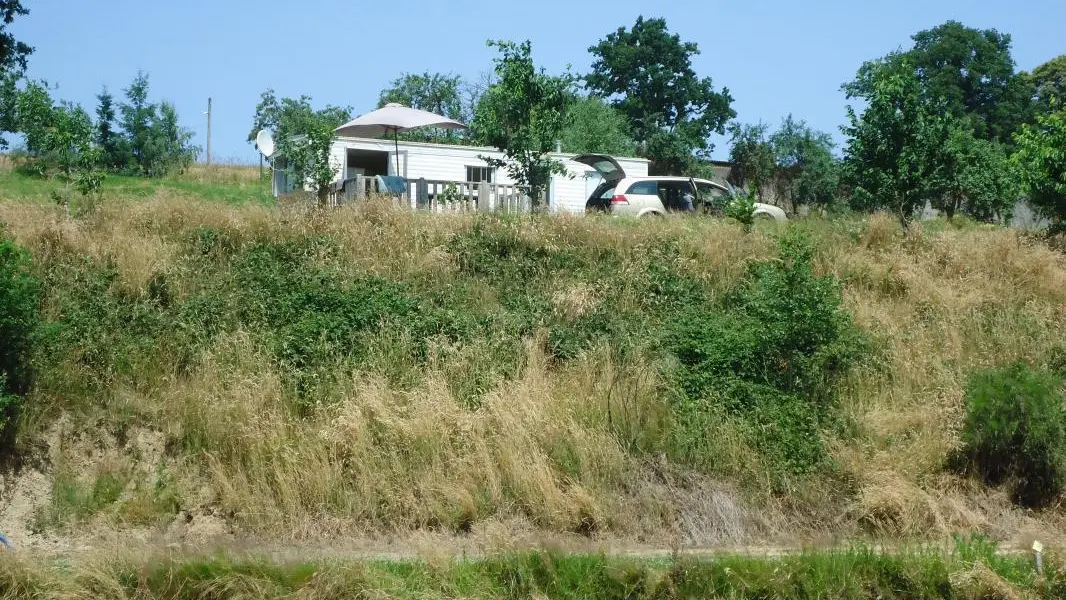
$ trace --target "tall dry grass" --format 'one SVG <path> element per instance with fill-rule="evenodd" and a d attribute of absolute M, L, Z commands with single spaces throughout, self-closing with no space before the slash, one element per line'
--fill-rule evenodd
<path fill-rule="evenodd" d="M 301 416 L 286 399 L 279 366 L 242 330 L 215 338 L 187 371 L 160 364 L 158 380 L 90 410 L 135 413 L 145 426 L 179 440 L 196 440 L 195 451 L 171 457 L 189 495 L 205 483 L 213 492 L 213 502 L 248 531 L 296 536 L 393 531 L 423 527 L 464 533 L 489 520 L 522 519 L 548 531 L 672 534 L 698 544 L 787 535 L 788 526 L 851 533 L 858 529 L 908 537 L 978 529 L 1000 535 L 1026 520 L 1002 496 L 945 472 L 946 461 L 958 445 L 964 381 L 976 369 L 1020 358 L 1042 363 L 1062 344 L 1066 319 L 1066 258 L 1015 230 L 975 228 L 932 232 L 917 228 L 904 235 L 891 217 L 877 215 L 861 221 L 798 223 L 816 239 L 818 269 L 839 277 L 847 308 L 872 338 L 873 359 L 851 376 L 842 391 L 844 409 L 858 426 L 856 436 L 834 442 L 834 457 L 855 487 L 848 512 L 832 519 L 808 500 L 755 495 L 744 502 L 733 490 L 759 488 L 759 457 L 723 423 L 712 435 L 721 451 L 715 479 L 696 475 L 642 452 L 664 436 L 669 417 L 659 372 L 636 359 L 619 359 L 608 347 L 597 347 L 569 366 L 549 366 L 538 339 L 530 339 L 518 374 L 496 383 L 474 410 L 443 383 L 447 370 L 464 368 L 462 360 L 430 365 L 414 387 L 392 386 L 377 373 L 336 372 L 336 401 Z M 471 227 L 472 217 L 411 215 L 378 203 L 324 212 L 297 206 L 227 206 L 159 193 L 149 200 L 110 201 L 89 217 L 77 220 L 42 205 L 0 203 L 0 222 L 42 262 L 62 253 L 115 265 L 122 294 L 144 295 L 156 274 L 167 273 L 178 298 L 195 288 L 198 276 L 178 250 L 183 239 L 195 228 L 212 227 L 243 244 L 264 239 L 283 241 L 316 235 L 338 240 L 339 253 L 318 257 L 324 268 L 344 279 L 368 274 L 444 286 L 458 277 L 448 240 Z M 669 219 L 648 225 L 578 217 L 509 221 L 517 236 L 544 248 L 617 248 L 635 266 L 647 249 L 675 242 L 687 269 L 722 291 L 743 276 L 748 262 L 773 256 L 777 231 L 768 227 L 749 235 L 724 222 Z M 553 302 L 557 311 L 575 318 L 600 301 L 635 306 L 635 289 L 604 290 L 560 272 Z M 200 176 L 221 179 L 245 175 L 216 172 Z M 499 299 L 471 297 L 470 302 L 491 303 Z M 1057 523 L 1054 514 L 1037 523 Z"/>

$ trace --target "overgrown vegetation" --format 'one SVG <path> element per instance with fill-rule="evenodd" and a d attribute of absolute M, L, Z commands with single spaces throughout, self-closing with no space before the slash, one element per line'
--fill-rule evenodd
<path fill-rule="evenodd" d="M 0 221 L 0 340 L 4 340 L 0 347 L 0 439 L 4 440 L 4 452 L 13 434 L 17 418 L 21 410 L 22 399 L 29 391 L 33 383 L 33 372 L 30 359 L 35 334 L 39 325 L 39 305 L 40 284 L 31 272 L 31 261 L 28 253 L 9 239 Z"/>
<path fill-rule="evenodd" d="M 963 436 L 965 456 L 971 467 L 993 486 L 1010 480 L 1016 500 L 1027 506 L 1042 507 L 1058 498 L 1066 480 L 1066 410 L 1062 391 L 1063 383 L 1061 376 L 1036 369 L 1024 363 L 1018 363 L 1004 368 L 982 372 L 974 376 L 967 387 L 967 413 Z"/>
<path fill-rule="evenodd" d="M 822 443 L 822 434 L 839 415 L 836 404 L 837 387 L 858 356 L 861 344 L 850 317 L 843 310 L 838 286 L 832 277 L 817 277 L 813 271 L 813 250 L 809 240 L 796 236 L 783 238 L 776 260 L 750 265 L 748 274 L 739 286 L 727 292 L 720 307 L 714 307 L 697 297 L 669 298 L 684 308 L 668 324 L 668 346 L 680 362 L 679 384 L 686 394 L 678 409 L 680 424 L 676 435 L 683 451 L 697 461 L 713 464 L 716 457 L 704 451 L 715 446 L 708 438 L 708 423 L 727 414 L 740 420 L 747 442 L 759 450 L 778 483 L 789 476 L 807 474 L 824 465 L 828 457 Z"/>
<path fill-rule="evenodd" d="M 424 598 L 604 598 L 611 599 L 754 598 L 806 599 L 811 597 L 904 599 L 1033 597 L 1056 598 L 1066 592 L 1060 562 L 1050 560 L 1044 577 L 1038 578 L 1026 556 L 996 557 L 994 544 L 978 540 L 960 540 L 955 553 L 916 550 L 890 555 L 860 548 L 836 552 L 814 552 L 780 558 L 740 557 L 645 559 L 551 553 L 511 554 L 479 560 L 360 562 L 335 561 L 278 563 L 250 558 L 167 558 L 149 565 L 144 559 L 120 559 L 89 569 L 47 567 L 6 557 L 2 564 L 2 592 L 12 598 L 97 598 L 103 591 L 151 599 L 236 598 L 242 597 L 327 599 L 355 597 Z"/>
<path fill-rule="evenodd" d="M 707 542 L 779 527 L 758 519 L 787 519 L 812 527 L 845 513 L 844 525 L 906 535 L 920 527 L 951 533 L 957 523 L 981 523 L 951 511 L 956 493 L 945 466 L 955 444 L 951 394 L 975 366 L 1013 358 L 1051 364 L 1063 322 L 1057 307 L 1066 297 L 1061 256 L 1011 231 L 930 223 L 904 236 L 890 218 L 807 220 L 782 228 L 744 230 L 726 220 L 672 218 L 651 225 L 595 219 L 436 217 L 399 212 L 373 202 L 324 214 L 284 205 L 206 203 L 169 188 L 107 187 L 93 215 L 67 215 L 48 205 L 39 179 L 7 173 L 24 201 L 0 203 L 10 236 L 34 258 L 23 268 L 41 283 L 42 324 L 27 350 L 35 376 L 18 433 L 31 440 L 63 414 L 107 425 L 89 437 L 135 439 L 146 429 L 164 437 L 161 463 L 174 480 L 159 501 L 127 447 L 108 459 L 131 477 L 119 501 L 89 511 L 92 481 L 79 478 L 68 503 L 38 519 L 42 528 L 82 527 L 77 511 L 117 523 L 165 523 L 196 488 L 218 490 L 213 505 L 242 530 L 298 535 L 424 529 L 463 533 L 500 519 L 524 518 L 543 530 L 583 533 L 681 531 L 685 539 Z M 740 505 L 739 516 L 715 516 L 717 503 L 700 494 L 724 494 Z M 57 464 L 76 449 L 56 446 Z"/>

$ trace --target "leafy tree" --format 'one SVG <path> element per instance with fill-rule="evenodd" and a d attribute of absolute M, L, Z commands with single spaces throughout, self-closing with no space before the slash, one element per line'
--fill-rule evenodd
<path fill-rule="evenodd" d="M 105 87 L 97 97 L 95 142 L 101 153 L 101 160 L 102 166 L 110 170 L 117 171 L 125 167 L 129 160 L 122 136 L 116 129 L 116 114 L 113 96 Z"/>
<path fill-rule="evenodd" d="M 729 180 L 734 186 L 751 188 L 755 196 L 759 196 L 773 178 L 775 167 L 775 157 L 774 150 L 767 136 L 768 126 L 762 123 L 746 125 L 737 123 L 730 126 L 731 144 L 729 159 L 733 166 L 730 171 Z"/>
<path fill-rule="evenodd" d="M 797 121 L 790 115 L 784 119 L 780 128 L 769 139 L 774 151 L 776 165 L 775 182 L 779 193 L 787 197 L 793 207 L 799 204 L 826 206 L 835 201 L 839 185 L 840 168 L 838 160 L 832 155 L 833 143 L 831 137 L 826 133 L 813 130 L 803 120 Z"/>
<path fill-rule="evenodd" d="M 1034 95 L 1038 109 L 1044 112 L 1048 112 L 1054 99 L 1060 102 L 1066 102 L 1066 53 L 1053 59 L 1035 68 L 1029 77 L 1030 82 L 1034 90 Z"/>
<path fill-rule="evenodd" d="M 148 101 L 149 87 L 149 80 L 146 74 L 140 71 L 131 84 L 125 91 L 126 102 L 122 103 L 119 108 L 121 117 L 120 122 L 124 135 L 129 146 L 131 162 L 127 166 L 146 175 L 149 167 L 146 151 L 151 135 L 151 123 L 156 119 L 156 106 Z"/>
<path fill-rule="evenodd" d="M 126 101 L 119 106 L 120 122 L 129 158 L 126 169 L 137 174 L 150 177 L 161 176 L 175 169 L 182 170 L 191 163 L 199 149 L 189 144 L 193 134 L 180 126 L 174 105 L 168 103 L 154 104 L 149 101 L 149 78 L 143 72 L 138 74 L 125 93 Z"/>
<path fill-rule="evenodd" d="M 278 100 L 273 90 L 268 90 L 262 93 L 248 138 L 253 142 L 260 130 L 267 129 L 274 131 L 277 147 L 277 155 L 293 180 L 311 186 L 320 203 L 325 201 L 339 165 L 333 165 L 330 161 L 330 149 L 335 138 L 334 129 L 350 120 L 351 108 L 330 106 L 316 111 L 310 104 L 312 98 L 305 96 Z"/>
<path fill-rule="evenodd" d="M 396 103 L 441 115 L 462 122 L 468 119 L 462 96 L 463 80 L 458 76 L 427 72 L 422 74 L 405 74 L 393 81 L 390 86 L 380 93 L 378 107 L 382 107 L 390 103 Z M 457 143 L 467 136 L 461 132 L 428 128 L 424 128 L 402 134 L 403 138 L 414 141 L 445 143 Z"/>
<path fill-rule="evenodd" d="M 0 0 L 0 74 L 12 71 L 22 74 L 27 69 L 27 57 L 35 50 L 28 45 L 15 39 L 8 30 L 8 26 L 12 23 L 16 16 L 24 16 L 28 14 L 28 10 L 23 7 L 20 0 Z"/>
<path fill-rule="evenodd" d="M 17 125 L 15 121 L 16 106 L 18 95 L 17 81 L 21 78 L 27 67 L 27 56 L 33 52 L 33 48 L 15 39 L 7 29 L 15 17 L 27 15 L 29 11 L 22 6 L 20 0 L 0 0 L 0 133 L 17 131 Z M 7 140 L 0 135 L 0 149 L 7 149 Z"/>
<path fill-rule="evenodd" d="M 1000 144 L 976 138 L 967 125 L 958 123 L 951 131 L 947 142 L 942 150 L 944 164 L 943 171 L 943 188 L 933 205 L 946 213 L 950 219 L 960 210 L 979 221 L 992 221 L 998 218 L 1009 222 L 1020 193 L 1017 177 L 1009 162 L 1007 153 Z"/>
<path fill-rule="evenodd" d="M 946 117 L 946 103 L 928 97 L 912 66 L 903 57 L 893 56 L 862 67 L 857 82 L 844 86 L 849 98 L 861 97 L 867 102 L 867 107 L 860 117 L 850 105 L 847 110 L 850 124 L 842 129 L 849 138 L 845 151 L 844 178 L 852 190 L 853 207 L 866 209 L 883 208 L 893 210 L 905 225 L 925 203 L 942 189 L 943 164 L 940 150 L 947 143 L 951 130 L 951 119 Z"/>
<path fill-rule="evenodd" d="M 195 159 L 198 149 L 191 145 L 192 132 L 181 127 L 175 106 L 171 102 L 163 101 L 158 106 L 157 114 L 151 126 L 151 134 L 145 151 L 148 158 L 152 175 L 161 175 L 173 169 L 182 170 L 186 169 Z"/>
<path fill-rule="evenodd" d="M 954 20 L 913 35 L 914 46 L 901 56 L 918 80 L 924 96 L 944 101 L 946 110 L 956 117 L 966 119 L 978 138 L 1010 143 L 1012 132 L 1029 117 L 1031 91 L 1025 78 L 1016 72 L 1011 52 L 1011 36 L 992 29 L 982 30 L 967 27 Z M 873 76 L 883 60 L 867 62 L 849 89 L 853 96 L 866 97 L 873 93 Z"/>
<path fill-rule="evenodd" d="M 577 96 L 570 106 L 569 123 L 560 135 L 563 151 L 575 153 L 593 153 L 617 156 L 632 156 L 636 154 L 636 144 L 628 132 L 628 126 L 622 114 L 599 98 L 594 96 Z"/>
<path fill-rule="evenodd" d="M 1054 104 L 1050 113 L 1036 115 L 1034 124 L 1026 125 L 1015 135 L 1016 151 L 1011 160 L 1018 167 L 1024 189 L 1028 192 L 1031 202 L 1046 215 L 1056 220 L 1058 228 L 1066 217 L 1066 149 L 1066 104 Z"/>
<path fill-rule="evenodd" d="M 58 169 L 63 175 L 71 176 L 80 168 L 88 166 L 85 159 L 92 149 L 92 123 L 88 114 L 78 106 L 68 103 L 55 105 L 44 84 L 32 81 L 27 83 L 25 89 L 19 93 L 16 103 L 17 130 L 25 136 L 26 151 L 36 159 L 34 166 L 42 175 L 52 168 Z"/>
<path fill-rule="evenodd" d="M 534 208 L 539 208 L 540 201 L 553 173 L 566 173 L 564 165 L 550 155 L 571 117 L 569 106 L 572 100 L 571 90 L 572 80 L 567 76 L 552 76 L 536 68 L 532 59 L 530 42 L 517 43 L 502 41 L 490 41 L 488 46 L 497 48 L 501 55 L 494 60 L 497 82 L 486 91 L 479 104 L 472 125 L 475 137 L 504 152 L 504 159 L 484 158 L 491 166 L 504 168 L 515 181 L 528 187 Z"/>
<path fill-rule="evenodd" d="M 328 105 L 324 108 L 316 111 L 311 105 L 311 97 L 305 95 L 298 98 L 283 98 L 279 101 L 273 89 L 269 89 L 262 93 L 256 111 L 247 141 L 254 142 L 259 132 L 265 129 L 273 131 L 279 142 L 282 138 L 307 134 L 316 122 L 330 123 L 335 128 L 351 120 L 352 108 Z"/>
<path fill-rule="evenodd" d="M 709 140 L 711 133 L 724 133 L 727 122 L 736 115 L 730 106 L 733 100 L 726 88 L 716 93 L 710 78 L 699 78 L 691 66 L 692 57 L 700 53 L 695 43 L 681 41 L 678 35 L 669 33 L 665 19 L 646 19 L 641 15 L 631 29 L 620 28 L 589 49 L 595 57 L 591 73 L 585 78 L 588 88 L 611 101 L 626 117 L 644 156 L 652 160 L 654 171 L 660 174 L 681 174 L 694 166 L 694 154 L 705 158 L 714 147 Z"/>

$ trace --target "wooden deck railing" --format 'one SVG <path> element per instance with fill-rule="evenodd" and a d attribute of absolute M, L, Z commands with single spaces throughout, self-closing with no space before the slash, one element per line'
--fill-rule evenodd
<path fill-rule="evenodd" d="M 331 194 L 329 201 L 332 207 L 360 201 L 374 195 L 394 197 L 397 205 L 438 213 L 493 212 L 514 213 L 527 213 L 531 211 L 531 204 L 528 194 L 528 188 L 524 186 L 483 182 L 468 182 L 420 179 L 406 179 L 406 192 L 399 194 L 394 194 L 380 187 L 377 177 L 359 176 L 342 181 Z"/>

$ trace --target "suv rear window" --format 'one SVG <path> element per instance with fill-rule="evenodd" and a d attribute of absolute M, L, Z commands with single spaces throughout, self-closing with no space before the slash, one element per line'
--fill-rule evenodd
<path fill-rule="evenodd" d="M 633 184 L 628 188 L 627 194 L 656 196 L 658 192 L 658 183 L 655 181 L 641 181 Z"/>

